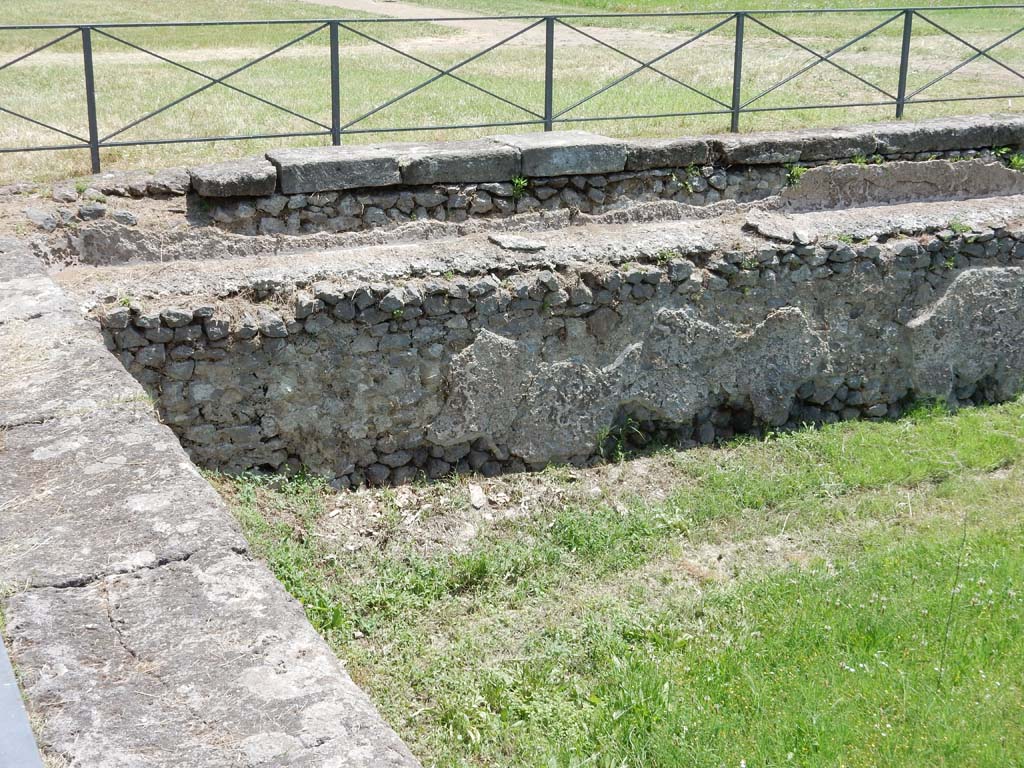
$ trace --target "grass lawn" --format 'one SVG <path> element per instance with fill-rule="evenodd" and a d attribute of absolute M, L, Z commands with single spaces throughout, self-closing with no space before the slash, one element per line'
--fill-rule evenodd
<path fill-rule="evenodd" d="M 790 2 L 745 2 L 741 0 L 688 0 L 684 4 L 667 0 L 574 0 L 549 2 L 540 0 L 504 0 L 500 3 L 490 0 L 408 0 L 414 3 L 430 7 L 471 10 L 476 12 L 496 15 L 509 14 L 638 13 L 705 12 L 748 10 L 811 10 L 823 8 L 835 8 L 848 9 L 860 8 L 899 7 L 900 4 L 887 3 L 876 0 L 794 0 Z M 964 5 L 997 5 L 999 0 L 985 0 L 981 2 L 958 2 L 954 0 L 940 0 L 926 5 L 933 7 Z M 911 7 L 926 4 L 907 3 Z"/>
<path fill-rule="evenodd" d="M 562 469 L 490 480 L 458 479 L 430 486 L 334 494 L 312 477 L 279 482 L 253 478 L 210 478 L 236 511 L 257 555 L 265 559 L 425 766 L 586 766 L 650 768 L 684 766 L 1016 766 L 1024 750 L 1024 503 L 1024 399 L 1000 406 L 949 413 L 927 409 L 893 423 L 848 423 L 713 449 L 670 451 L 586 471 Z M 480 510 L 470 503 L 470 484 L 480 483 L 489 502 Z"/>
<path fill-rule="evenodd" d="M 612 115 L 653 115 L 688 111 L 721 113 L 731 101 L 733 26 L 729 24 L 657 62 L 657 68 L 718 100 L 718 104 L 650 70 L 638 73 L 583 104 L 581 100 L 637 68 L 637 63 L 563 26 L 556 26 L 554 94 L 555 111 L 567 109 L 559 128 L 580 128 L 618 136 L 694 134 L 727 130 L 728 114 L 616 121 L 592 120 Z M 322 131 L 330 121 L 330 79 L 327 31 L 322 31 L 229 79 L 229 83 L 312 119 L 311 123 L 218 85 L 120 134 L 114 140 L 147 141 L 184 137 Z M 353 127 L 373 131 L 344 137 L 350 143 L 471 137 L 491 133 L 540 129 L 538 125 L 380 134 L 384 128 L 530 121 L 543 111 L 544 31 L 540 26 L 519 39 L 520 45 L 502 47 L 458 70 L 459 76 L 533 111 L 532 115 L 446 77 Z M 99 133 L 104 138 L 209 81 L 94 32 Z M 835 67 L 821 63 L 751 105 L 776 110 L 743 115 L 743 130 L 833 125 L 893 118 L 893 107 L 849 107 L 851 103 L 876 102 L 884 96 Z M 81 137 L 87 133 L 80 39 L 74 36 L 0 72 L 0 105 Z M 227 6 L 204 0 L 189 4 L 187 12 L 151 0 L 109 7 L 95 0 L 12 0 L 5 9 L 4 23 L 209 19 L 312 18 L 328 16 L 333 9 L 296 1 L 245 0 Z M 312 28 L 298 25 L 111 30 L 113 34 L 214 77 L 222 76 Z M 433 76 L 435 71 L 345 30 L 341 36 L 341 113 L 345 124 Z M 453 65 L 509 33 L 504 25 L 465 38 L 463 29 L 415 21 L 411 24 L 362 24 L 357 27 L 441 68 Z M 102 151 L 106 168 L 156 167 L 257 154 L 275 146 L 325 144 L 327 138 L 315 137 L 111 148 Z M 747 23 L 742 98 L 752 99 L 814 60 L 813 55 L 752 22 Z M 710 24 L 698 19 L 575 21 L 623 28 L 592 31 L 641 61 L 653 59 Z M 764 17 L 765 23 L 824 53 L 893 15 L 875 12 L 827 16 L 815 14 Z M 902 27 L 898 20 L 836 55 L 833 61 L 891 93 L 896 91 Z M 1024 93 L 1020 79 L 997 64 L 980 57 L 920 95 L 922 99 Z M 911 54 L 910 90 L 924 86 L 973 52 L 918 19 Z M 0 183 L 88 174 L 88 152 L 78 151 L 3 154 Z M 1024 9 L 931 12 L 932 16 L 973 44 L 986 48 L 1024 24 Z M 490 13 L 665 10 L 656 3 L 539 4 L 496 7 L 485 0 L 465 0 L 463 7 Z M 66 137 L 0 111 L 0 146 L 42 146 L 69 143 Z M 911 119 L 966 112 L 1014 111 L 1020 101 L 1012 98 L 970 102 L 911 104 L 905 115 Z M 0 31 L 0 60 L 10 59 L 54 37 L 50 32 Z M 1019 36 L 991 51 L 1012 68 L 1024 69 L 1024 37 Z M 788 107 L 831 104 L 795 112 Z"/>

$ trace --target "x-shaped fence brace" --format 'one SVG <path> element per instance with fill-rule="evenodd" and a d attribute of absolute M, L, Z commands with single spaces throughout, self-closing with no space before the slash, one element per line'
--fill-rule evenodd
<path fill-rule="evenodd" d="M 214 77 L 117 36 L 100 28 L 94 30 L 103 36 L 209 81 L 202 86 L 156 109 L 101 138 L 100 142 L 108 146 L 116 146 L 111 139 L 195 96 L 216 85 L 221 85 L 233 91 L 321 128 L 322 130 L 307 135 L 321 135 L 330 131 L 331 127 L 321 122 L 231 84 L 225 81 L 308 38 L 326 28 L 327 24 L 321 24 L 313 29 L 281 45 L 269 52 L 256 58 L 218 78 Z"/>
<path fill-rule="evenodd" d="M 348 24 L 342 24 L 342 28 L 434 71 L 434 75 L 346 123 L 341 127 L 342 131 L 351 133 L 374 132 L 381 129 L 367 129 L 352 131 L 348 129 L 402 100 L 422 90 L 446 76 L 530 115 L 535 120 L 513 123 L 449 126 L 454 128 L 491 127 L 515 125 L 534 124 L 544 119 L 544 115 L 489 90 L 453 73 L 544 23 L 545 19 L 541 18 L 536 21 L 476 53 L 446 68 L 437 66 L 359 30 Z"/>
<path fill-rule="evenodd" d="M 1024 25 L 982 49 L 923 13 L 941 10 L 908 8 L 903 10 L 884 9 L 893 15 L 823 54 L 766 22 L 763 17 L 785 12 L 744 11 L 727 13 L 719 20 L 654 57 L 644 60 L 569 21 L 587 16 L 509 17 L 528 22 L 524 27 L 450 66 L 439 66 L 359 29 L 379 22 L 372 19 L 280 22 L 313 25 L 309 30 L 218 77 L 146 48 L 110 31 L 120 25 L 94 25 L 74 27 L 43 44 L 0 65 L 0 72 L 80 33 L 82 41 L 89 135 L 84 137 L 0 105 L 0 112 L 71 139 L 75 144 L 0 149 L 2 152 L 90 148 L 94 172 L 99 172 L 99 148 L 108 147 L 228 140 L 330 136 L 334 144 L 339 144 L 342 134 L 539 125 L 550 131 L 555 123 L 731 114 L 731 130 L 738 130 L 740 114 L 749 112 L 896 105 L 896 117 L 902 117 L 905 104 L 1024 97 L 1020 94 L 924 98 L 920 95 L 974 61 L 985 59 L 1024 81 L 1023 74 L 991 53 L 1024 32 Z M 91 34 L 95 33 L 202 79 L 207 82 L 102 136 L 98 130 Z M 217 85 L 309 124 L 312 130 L 227 136 L 124 140 L 117 137 Z M 329 30 L 331 66 L 331 120 L 328 124 L 227 81 L 324 30 Z M 433 71 L 431 76 L 344 123 L 341 119 L 339 35 L 341 29 Z M 515 121 L 421 126 L 359 127 L 367 120 L 445 78 L 452 80 L 524 113 L 525 119 Z M 542 25 L 545 29 L 544 108 L 540 112 L 472 81 L 458 71 Z M 556 24 L 632 62 L 637 66 L 559 110 L 554 109 L 554 49 Z M 639 115 L 631 114 L 590 117 L 571 114 L 582 106 L 643 72 L 650 72 L 709 103 L 704 110 Z M 732 97 L 728 102 L 666 71 L 663 61 L 730 24 L 734 26 Z M 812 60 L 747 99 L 741 98 L 745 28 L 748 21 L 810 55 Z M 758 106 L 758 102 L 822 64 L 827 64 L 883 96 L 882 101 L 833 104 Z M 902 18 L 903 30 L 898 88 L 895 94 L 834 60 L 837 55 Z M 916 17 L 974 52 L 970 56 L 911 92 L 907 88 L 913 22 Z M 717 16 L 713 13 L 645 15 L 684 16 Z"/>
<path fill-rule="evenodd" d="M 57 133 L 80 143 L 75 145 L 65 146 L 41 147 L 37 149 L 57 149 L 80 148 L 88 146 L 88 139 L 74 134 L 63 129 L 35 119 L 0 105 L 0 111 L 16 118 Z M 39 46 L 0 65 L 0 72 L 79 33 L 79 28 L 73 28 L 67 32 Z M 14 148 L 0 151 L 25 151 L 21 148 Z"/>

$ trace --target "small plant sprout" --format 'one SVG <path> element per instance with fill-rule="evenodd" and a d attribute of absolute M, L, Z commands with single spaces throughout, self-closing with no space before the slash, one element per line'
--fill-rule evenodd
<path fill-rule="evenodd" d="M 397 308 L 391 311 L 391 315 L 392 319 L 397 320 L 401 319 L 404 315 L 404 308 Z"/>
<path fill-rule="evenodd" d="M 786 179 L 787 186 L 794 186 L 798 184 L 803 175 L 807 172 L 808 168 L 807 167 L 794 164 L 789 164 L 785 166 L 787 174 Z"/>
<path fill-rule="evenodd" d="M 658 265 L 663 266 L 669 263 L 675 258 L 676 254 L 675 252 L 669 249 L 662 249 L 655 255 L 655 260 Z"/>
<path fill-rule="evenodd" d="M 1019 172 L 1024 171 L 1024 152 L 1020 151 L 1015 151 L 1010 147 L 1004 146 L 993 149 L 993 154 L 1010 169 Z"/>
<path fill-rule="evenodd" d="M 956 261 L 955 257 L 951 255 L 945 258 L 943 266 L 945 270 L 949 271 L 954 269 L 956 265 Z"/>
<path fill-rule="evenodd" d="M 868 156 L 861 154 L 855 154 L 851 159 L 851 163 L 859 165 L 868 165 Z"/>
<path fill-rule="evenodd" d="M 512 178 L 512 198 L 517 201 L 523 197 L 528 186 L 528 179 L 520 175 Z"/>
<path fill-rule="evenodd" d="M 629 455 L 629 442 L 631 438 L 643 438 L 644 436 L 637 422 L 632 417 L 627 417 L 623 422 L 603 429 L 598 433 L 597 440 L 599 455 L 606 461 L 616 463 L 624 461 Z"/>
<path fill-rule="evenodd" d="M 968 225 L 957 219 L 954 219 L 949 222 L 949 229 L 957 234 L 964 234 L 970 232 L 972 228 Z"/>

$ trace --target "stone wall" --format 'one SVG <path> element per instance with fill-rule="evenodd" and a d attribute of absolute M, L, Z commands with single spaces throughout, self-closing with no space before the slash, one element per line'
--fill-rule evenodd
<path fill-rule="evenodd" d="M 1004 399 L 1020 388 L 1024 371 L 1024 228 L 1006 223 L 962 225 L 952 203 L 928 209 L 906 207 L 911 224 L 890 223 L 899 208 L 863 209 L 837 223 L 837 214 L 758 213 L 719 221 L 661 222 L 517 237 L 499 234 L 473 240 L 353 252 L 349 259 L 382 265 L 374 276 L 330 268 L 310 254 L 299 272 L 280 266 L 209 283 L 220 286 L 218 296 L 200 288 L 146 300 L 109 301 L 95 310 L 109 347 L 153 396 L 161 414 L 197 463 L 226 470 L 308 468 L 345 485 L 407 481 L 465 471 L 495 472 L 596 460 L 612 441 L 661 439 L 684 447 L 775 427 L 849 419 L 894 417 L 918 397 L 941 397 L 954 404 Z M 454 269 L 425 274 L 442 256 Z"/>
<path fill-rule="evenodd" d="M 356 231 L 425 220 L 463 222 L 470 218 L 502 218 L 534 211 L 601 213 L 655 200 L 669 200 L 692 205 L 707 205 L 721 200 L 752 201 L 775 195 L 799 181 L 801 169 L 834 163 L 874 164 L 894 161 L 994 158 L 995 150 L 1013 153 L 1024 143 L 1024 117 L 953 118 L 915 123 L 877 124 L 846 129 L 622 141 L 575 130 L 432 144 L 401 144 L 280 150 L 263 158 L 191 168 L 192 186 L 213 222 L 229 231 L 250 235 Z"/>

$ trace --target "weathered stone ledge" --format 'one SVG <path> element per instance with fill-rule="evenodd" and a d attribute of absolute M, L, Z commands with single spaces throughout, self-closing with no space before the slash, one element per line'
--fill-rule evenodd
<path fill-rule="evenodd" d="M 172 432 L 157 421 L 147 395 L 106 351 L 94 326 L 86 322 L 21 243 L 5 239 L 0 248 L 0 423 L 13 425 L 0 431 L 0 590 L 10 647 L 43 752 L 78 767 L 146 766 L 328 765 L 409 768 L 419 765 L 379 716 L 271 573 L 248 556 L 246 544 L 223 502 L 189 461 Z"/>
<path fill-rule="evenodd" d="M 500 136 L 466 142 L 290 149 L 268 153 L 266 161 L 244 161 L 192 169 L 194 184 L 220 190 L 208 199 L 213 221 L 227 229 L 249 235 L 352 231 L 395 226 L 414 220 L 464 221 L 474 218 L 502 218 L 537 211 L 600 213 L 654 200 L 671 200 L 692 205 L 707 205 L 723 200 L 750 202 L 779 194 L 799 181 L 805 168 L 838 163 L 868 164 L 985 158 L 996 161 L 995 151 L 1016 151 L 1024 141 L 1024 118 L 1014 117 L 955 118 L 915 123 L 882 124 L 832 130 L 812 130 L 731 136 L 622 141 L 576 131 Z M 253 162 L 262 164 L 269 188 L 277 174 L 277 190 L 256 197 L 249 191 Z"/>
<path fill-rule="evenodd" d="M 192 168 L 193 188 L 209 197 L 256 196 L 270 192 L 251 192 L 254 175 L 269 186 L 276 179 L 278 191 L 286 195 L 305 194 L 374 187 L 510 181 L 517 176 L 529 178 L 604 174 L 706 165 L 731 166 L 813 164 L 856 157 L 914 160 L 933 157 L 938 153 L 1020 146 L 1024 132 L 1024 118 L 1013 116 L 947 118 L 913 123 L 888 123 L 843 128 L 669 139 L 616 140 L 581 131 L 501 135 L 479 140 L 430 144 L 391 144 L 278 150 L 268 153 L 267 161 L 247 160 Z"/>

